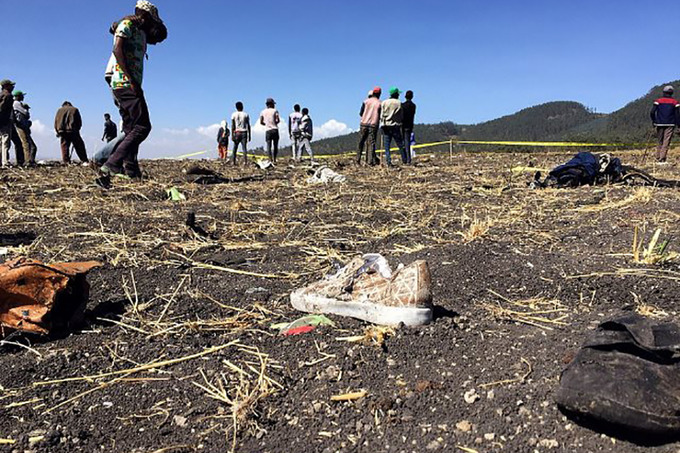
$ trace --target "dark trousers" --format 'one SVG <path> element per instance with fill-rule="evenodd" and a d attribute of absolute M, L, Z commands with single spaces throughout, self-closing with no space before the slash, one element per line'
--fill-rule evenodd
<path fill-rule="evenodd" d="M 408 158 L 405 150 L 401 127 L 399 126 L 383 126 L 382 130 L 383 130 L 385 146 L 385 158 L 387 165 L 391 165 L 391 154 L 390 150 L 393 139 L 399 148 L 402 160 L 402 163 L 407 164 L 408 162 Z"/>
<path fill-rule="evenodd" d="M 236 164 L 238 148 L 240 144 L 244 155 L 244 163 L 247 163 L 247 154 L 248 132 L 238 131 L 233 134 L 233 149 L 232 160 L 233 164 Z"/>
<path fill-rule="evenodd" d="M 68 132 L 59 132 L 62 157 L 62 162 L 67 163 L 71 162 L 69 150 L 72 144 L 81 162 L 88 162 L 88 160 L 85 145 L 80 135 L 79 131 L 72 131 Z"/>
<path fill-rule="evenodd" d="M 279 131 L 276 129 L 266 131 L 265 139 L 266 137 L 267 150 L 270 160 L 275 163 L 278 153 L 279 135 Z"/>
<path fill-rule="evenodd" d="M 359 134 L 360 138 L 356 157 L 357 163 L 361 163 L 361 157 L 365 147 L 366 149 L 366 162 L 370 165 L 375 165 L 377 162 L 377 157 L 375 152 L 377 137 L 378 127 L 376 126 L 361 125 Z"/>
<path fill-rule="evenodd" d="M 674 126 L 657 126 L 657 131 L 658 141 L 657 152 L 656 157 L 658 162 L 666 162 L 668 152 L 670 148 L 671 142 L 675 128 Z"/>
<path fill-rule="evenodd" d="M 411 163 L 412 161 L 411 140 L 411 136 L 413 132 L 413 128 L 408 128 L 404 127 L 403 129 L 402 127 L 402 133 L 407 159 L 407 163 Z"/>
<path fill-rule="evenodd" d="M 120 88 L 112 91 L 123 122 L 123 129 L 125 137 L 110 156 L 105 165 L 112 173 L 120 173 L 124 171 L 129 176 L 135 177 L 140 175 L 138 160 L 139 146 L 149 135 L 151 130 L 151 125 L 148 107 L 143 94 L 138 94 L 129 88 Z"/>

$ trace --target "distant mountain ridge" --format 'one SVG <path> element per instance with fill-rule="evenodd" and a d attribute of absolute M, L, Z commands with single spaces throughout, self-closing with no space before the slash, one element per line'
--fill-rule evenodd
<path fill-rule="evenodd" d="M 622 108 L 610 114 L 597 113 L 580 103 L 572 101 L 560 101 L 550 102 L 526 108 L 515 113 L 494 120 L 472 125 L 459 125 L 452 122 L 446 122 L 435 124 L 416 124 L 415 131 L 417 142 L 422 143 L 445 141 L 455 138 L 463 140 L 520 141 L 557 141 L 635 143 L 647 142 L 651 139 L 653 132 L 649 115 L 654 100 L 662 96 L 662 88 L 669 84 L 680 88 L 680 79 L 652 87 L 644 96 L 632 101 Z M 321 140 L 313 142 L 315 152 L 326 154 L 350 151 L 356 149 L 359 134 L 355 133 Z"/>

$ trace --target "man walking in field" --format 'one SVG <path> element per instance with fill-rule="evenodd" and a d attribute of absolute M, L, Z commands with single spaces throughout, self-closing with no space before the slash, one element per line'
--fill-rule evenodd
<path fill-rule="evenodd" d="M 406 154 L 402 132 L 403 120 L 403 111 L 401 103 L 399 99 L 400 92 L 398 88 L 394 87 L 390 89 L 390 98 L 384 101 L 381 105 L 381 119 L 385 148 L 385 158 L 387 167 L 392 167 L 390 148 L 393 140 L 396 142 L 401 154 L 402 163 L 409 164 Z"/>
<path fill-rule="evenodd" d="M 73 146 L 79 159 L 83 163 L 89 163 L 85 146 L 80 133 L 82 126 L 82 122 L 81 115 L 78 109 L 72 105 L 69 101 L 65 101 L 56 113 L 54 127 L 56 133 L 60 140 L 62 158 L 62 162 L 66 164 L 71 163 L 70 147 Z"/>
<path fill-rule="evenodd" d="M 236 165 L 236 158 L 239 145 L 242 146 L 244 157 L 244 164 L 247 164 L 247 145 L 251 140 L 251 127 L 249 114 L 243 111 L 244 109 L 243 103 L 239 101 L 235 104 L 236 110 L 232 115 L 231 120 L 233 137 L 232 135 L 233 146 L 232 161 L 233 165 Z"/>
<path fill-rule="evenodd" d="M 657 131 L 658 142 L 656 158 L 658 163 L 666 163 L 668 153 L 676 126 L 680 125 L 680 105 L 677 100 L 673 98 L 674 88 L 669 85 L 663 88 L 663 96 L 655 101 L 651 113 L 651 119 Z"/>
<path fill-rule="evenodd" d="M 300 148 L 301 137 L 300 122 L 303 115 L 300 110 L 300 105 L 296 104 L 293 109 L 294 111 L 289 115 L 288 128 L 289 135 L 291 142 L 291 146 L 293 159 L 297 162 L 301 159 L 301 155 L 302 151 Z"/>
<path fill-rule="evenodd" d="M 412 100 L 414 95 L 413 91 L 409 90 L 405 94 L 406 101 L 402 103 L 403 117 L 402 130 L 402 134 L 406 149 L 407 163 L 411 164 L 412 160 L 411 139 L 414 128 L 416 109 L 416 105 Z"/>
<path fill-rule="evenodd" d="M 360 120 L 359 142 L 356 159 L 357 165 L 361 164 L 362 153 L 367 145 L 366 154 L 366 163 L 370 165 L 376 165 L 378 161 L 375 151 L 377 136 L 380 120 L 381 105 L 380 101 L 381 91 L 381 87 L 376 87 L 369 93 L 369 97 L 363 102 L 360 112 L 361 122 Z"/>
<path fill-rule="evenodd" d="M 107 67 L 107 80 L 110 76 L 110 85 L 123 122 L 123 130 L 125 137 L 100 169 L 99 177 L 96 182 L 105 189 L 110 187 L 110 178 L 115 175 L 124 175 L 131 178 L 141 178 L 142 174 L 138 161 L 139 146 L 149 135 L 152 128 L 148 108 L 142 87 L 144 64 L 148 44 L 155 44 L 163 41 L 167 35 L 167 30 L 159 16 L 156 6 L 146 0 L 139 0 L 136 5 L 135 14 L 122 19 L 112 31 L 114 35 L 113 51 Z"/>
<path fill-rule="evenodd" d="M 280 116 L 275 107 L 275 100 L 269 97 L 266 101 L 266 109 L 262 111 L 259 120 L 261 125 L 265 126 L 265 137 L 269 158 L 275 165 L 278 153 L 279 135 L 278 125 L 280 122 Z"/>

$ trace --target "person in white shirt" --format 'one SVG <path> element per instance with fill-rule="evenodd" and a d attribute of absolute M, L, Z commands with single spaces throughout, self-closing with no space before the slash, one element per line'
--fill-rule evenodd
<path fill-rule="evenodd" d="M 233 165 L 236 165 L 236 161 L 238 146 L 241 144 L 244 156 L 244 164 L 247 164 L 247 145 L 251 140 L 251 131 L 250 118 L 247 112 L 243 112 L 244 108 L 243 103 L 239 101 L 235 104 L 236 110 L 232 115 L 231 119 L 232 129 L 233 152 L 231 157 Z"/>
<path fill-rule="evenodd" d="M 300 105 L 296 104 L 293 109 L 294 111 L 289 116 L 288 127 L 289 135 L 291 142 L 292 154 L 293 158 L 296 162 L 300 161 L 301 157 L 301 153 L 300 144 L 301 139 L 300 122 L 302 118 L 302 113 L 300 113 Z"/>
<path fill-rule="evenodd" d="M 261 125 L 265 126 L 265 137 L 267 146 L 267 150 L 270 160 L 275 164 L 278 153 L 279 135 L 278 126 L 280 122 L 280 116 L 275 107 L 275 100 L 269 97 L 266 101 L 266 109 L 262 111 L 259 120 Z"/>

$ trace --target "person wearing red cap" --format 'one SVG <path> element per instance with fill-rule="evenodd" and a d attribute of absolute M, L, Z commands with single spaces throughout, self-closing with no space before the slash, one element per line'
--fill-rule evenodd
<path fill-rule="evenodd" d="M 365 146 L 369 146 L 366 150 L 366 163 L 372 166 L 376 165 L 378 161 L 375 151 L 377 135 L 380 121 L 381 109 L 381 104 L 380 100 L 381 92 L 381 87 L 376 87 L 369 93 L 369 96 L 363 103 L 360 110 L 360 115 L 361 119 L 360 124 L 359 141 L 356 159 L 357 164 L 360 165 L 363 150 Z"/>

